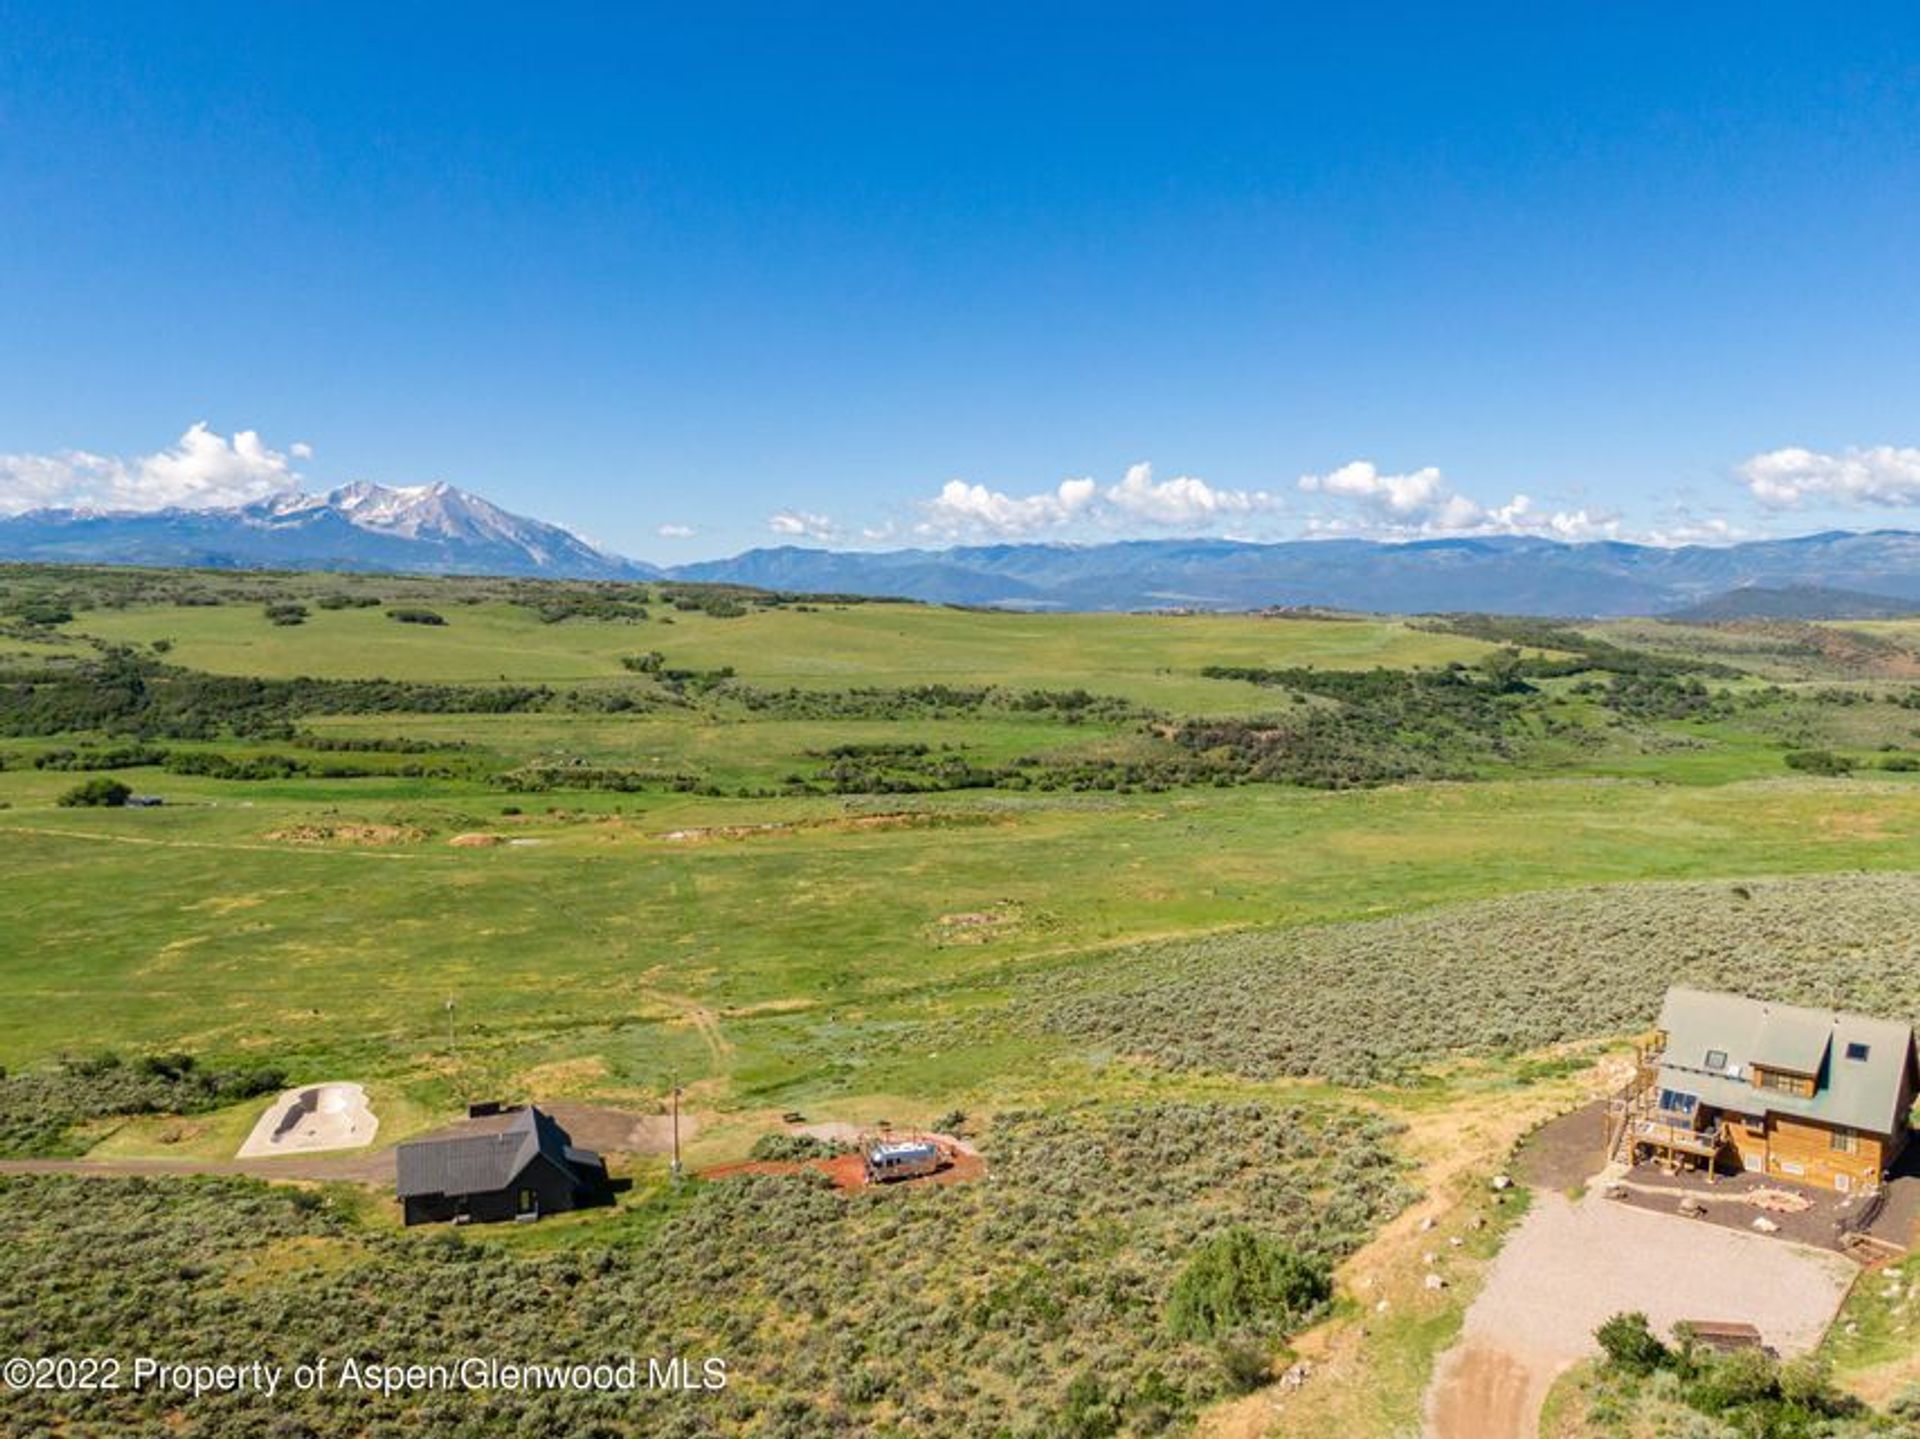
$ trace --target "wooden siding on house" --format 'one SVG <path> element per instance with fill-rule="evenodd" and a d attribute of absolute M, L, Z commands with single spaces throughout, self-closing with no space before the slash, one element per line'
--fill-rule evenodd
<path fill-rule="evenodd" d="M 1886 1136 L 1837 1129 L 1811 1121 L 1773 1114 L 1758 1123 L 1733 1117 L 1729 1128 L 1743 1171 L 1820 1187 L 1856 1192 L 1873 1187 L 1898 1155 L 1905 1136 Z M 1836 1143 L 1836 1134 L 1850 1137 L 1851 1149 Z"/>

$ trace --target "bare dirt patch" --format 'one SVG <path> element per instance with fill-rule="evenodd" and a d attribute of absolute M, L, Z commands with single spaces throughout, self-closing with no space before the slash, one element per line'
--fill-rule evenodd
<path fill-rule="evenodd" d="M 502 845 L 507 842 L 504 836 L 481 832 L 471 832 L 454 835 L 447 842 L 450 846 L 465 848 L 488 848 Z"/>
<path fill-rule="evenodd" d="M 903 811 L 816 819 L 686 828 L 664 832 L 657 838 L 672 843 L 701 843 L 744 840 L 802 832 L 859 832 L 910 829 L 964 827 L 1009 822 L 1002 817 L 970 812 Z"/>
<path fill-rule="evenodd" d="M 263 837 L 277 843 L 367 845 L 387 845 L 417 843 L 427 838 L 425 831 L 410 826 L 364 823 L 344 823 L 340 824 L 305 824 L 289 826 L 269 832 Z"/>
<path fill-rule="evenodd" d="M 924 933 L 930 942 L 941 946 L 986 944 L 1021 933 L 1052 927 L 1058 923 L 1052 916 L 1031 910 L 1020 901 L 1008 900 L 987 909 L 942 915 L 924 929 Z"/>
<path fill-rule="evenodd" d="M 901 1190 L 968 1182 L 982 1178 L 987 1171 L 983 1157 L 968 1144 L 951 1136 L 928 1135 L 941 1150 L 944 1162 L 941 1168 L 931 1175 L 895 1180 L 882 1185 L 869 1185 L 865 1177 L 863 1156 L 858 1152 L 826 1158 L 794 1161 L 747 1161 L 714 1167 L 701 1172 L 702 1179 L 723 1179 L 751 1175 L 785 1175 L 811 1171 L 826 1175 L 840 1191 L 849 1192 L 866 1189 Z"/>
<path fill-rule="evenodd" d="M 1569 1192 L 1586 1184 L 1604 1167 L 1607 1118 L 1607 1101 L 1599 1100 L 1548 1121 L 1530 1135 L 1518 1149 L 1513 1161 L 1513 1172 L 1529 1187 Z"/>
<path fill-rule="evenodd" d="M 636 1111 L 574 1101 L 542 1101 L 540 1106 L 563 1126 L 577 1145 L 603 1152 L 656 1155 L 671 1153 L 673 1132 L 671 1115 Z M 678 1124 L 683 1145 L 702 1129 L 699 1116 L 683 1109 Z"/>

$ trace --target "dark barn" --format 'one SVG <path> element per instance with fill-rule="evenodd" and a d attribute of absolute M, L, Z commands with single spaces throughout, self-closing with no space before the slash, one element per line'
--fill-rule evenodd
<path fill-rule="evenodd" d="M 435 1222 L 483 1222 L 526 1220 L 605 1202 L 609 1192 L 605 1164 L 598 1153 L 571 1145 L 570 1136 L 552 1117 L 531 1106 L 477 1112 L 463 1123 L 397 1147 L 397 1187 L 407 1225 Z"/>

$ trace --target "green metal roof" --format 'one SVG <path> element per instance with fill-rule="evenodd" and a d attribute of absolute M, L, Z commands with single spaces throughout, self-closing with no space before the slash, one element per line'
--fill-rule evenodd
<path fill-rule="evenodd" d="M 1741 996 L 1676 987 L 1668 991 L 1658 1024 L 1668 1037 L 1659 1075 L 1663 1088 L 1698 1096 L 1702 1103 L 1739 1114 L 1779 1113 L 1881 1134 L 1892 1133 L 1907 1122 L 1901 1108 L 1913 1059 L 1914 1032 L 1909 1024 L 1846 1013 L 1770 1003 Z M 1816 1076 L 1815 1095 L 1806 1098 L 1754 1086 L 1752 1072 L 1756 1066 Z"/>

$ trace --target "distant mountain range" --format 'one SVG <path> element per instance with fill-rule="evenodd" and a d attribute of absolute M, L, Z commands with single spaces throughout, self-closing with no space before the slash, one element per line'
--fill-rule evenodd
<path fill-rule="evenodd" d="M 1234 610 L 1303 605 L 1404 612 L 1469 610 L 1538 615 L 1603 616 L 1688 612 L 1696 617 L 1858 618 L 1920 610 L 1920 534 L 1901 531 L 1833 532 L 1723 546 L 1658 547 L 1616 542 L 1571 544 L 1531 537 L 1497 536 L 1391 543 L 1355 539 L 1257 543 L 1209 539 L 1133 541 L 1102 544 L 1019 544 L 864 552 L 778 547 L 664 569 L 612 555 L 558 526 L 512 514 L 444 483 L 404 489 L 357 483 L 322 495 L 288 494 L 237 508 L 146 512 L 38 511 L 0 520 L 0 560 L 525 576 L 602 580 L 678 579 L 797 591 L 883 595 L 967 605 L 1076 610 L 1196 609 Z"/>
<path fill-rule="evenodd" d="M 1830 602 L 1836 617 L 1855 617 L 1860 605 L 1879 599 L 1897 613 L 1920 609 L 1920 534 L 1886 531 L 1863 534 L 1837 532 L 1724 546 L 1655 547 L 1616 542 L 1569 544 L 1528 537 L 1455 538 L 1401 543 L 1333 539 L 1259 544 L 1217 540 L 1139 541 L 1087 546 L 1025 544 L 865 554 L 776 547 L 677 568 L 674 577 L 786 589 L 900 595 L 949 603 L 1091 610 L 1158 608 L 1231 609 L 1308 605 L 1395 612 L 1470 610 L 1532 615 L 1615 616 L 1669 613 L 1724 595 L 1730 611 L 1740 608 L 1739 592 L 1755 586 L 1801 590 L 1790 606 L 1812 619 L 1823 602 L 1805 591 L 1844 592 Z"/>
<path fill-rule="evenodd" d="M 561 527 L 509 513 L 479 497 L 442 483 L 401 489 L 360 482 L 319 495 L 289 493 L 235 508 L 143 511 L 39 510 L 0 520 L 0 559 L 133 565 L 538 576 L 601 579 L 644 579 L 658 576 L 658 569 L 608 554 Z"/>

